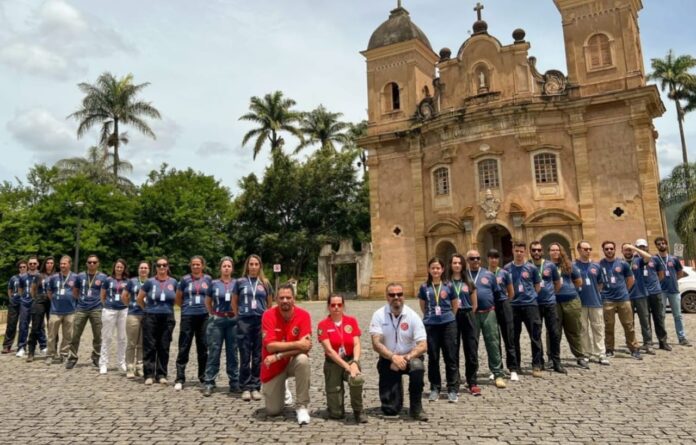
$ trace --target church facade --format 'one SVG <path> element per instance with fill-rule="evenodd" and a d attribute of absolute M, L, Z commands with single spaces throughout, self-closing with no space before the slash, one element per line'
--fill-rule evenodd
<path fill-rule="evenodd" d="M 514 30 L 507 45 L 490 34 L 479 4 L 472 33 L 455 52 L 447 48 L 434 52 L 425 33 L 412 22 L 409 14 L 400 4 L 374 32 L 365 51 L 368 91 L 368 134 L 361 142 L 368 152 L 373 253 L 373 271 L 369 295 L 380 296 L 389 281 L 403 282 L 406 292 L 412 294 L 425 279 L 428 259 L 436 254 L 446 261 L 452 253 L 476 248 L 484 255 L 489 248 L 499 248 L 505 261 L 512 258 L 511 240 L 559 242 L 574 256 L 576 243 L 583 238 L 595 245 L 595 258 L 599 258 L 601 241 L 631 242 L 637 238 L 652 240 L 666 232 L 658 197 L 658 171 L 654 119 L 665 112 L 657 87 L 647 84 L 638 23 L 642 0 L 553 0 L 562 21 L 568 74 L 555 70 L 539 72 L 522 28 Z"/>

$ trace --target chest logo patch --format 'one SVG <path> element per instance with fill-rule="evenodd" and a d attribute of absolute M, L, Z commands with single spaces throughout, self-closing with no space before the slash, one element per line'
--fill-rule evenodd
<path fill-rule="evenodd" d="M 521 273 L 522 278 L 527 279 L 529 278 L 529 273 L 525 271 Z"/>
<path fill-rule="evenodd" d="M 344 329 L 345 332 L 349 334 L 351 334 L 353 331 L 353 327 L 350 325 L 346 325 Z"/>
<path fill-rule="evenodd" d="M 409 324 L 406 322 L 404 322 L 400 324 L 400 328 L 404 331 L 407 331 L 409 328 Z"/>
<path fill-rule="evenodd" d="M 623 269 L 619 266 L 615 267 L 615 272 L 620 273 L 622 270 Z"/>
<path fill-rule="evenodd" d="M 172 291 L 174 290 L 174 286 L 171 284 L 170 283 L 167 287 L 168 290 Z"/>
<path fill-rule="evenodd" d="M 292 332 L 293 336 L 298 336 L 300 332 L 300 330 L 298 326 L 294 326 L 296 327 L 293 327 Z"/>

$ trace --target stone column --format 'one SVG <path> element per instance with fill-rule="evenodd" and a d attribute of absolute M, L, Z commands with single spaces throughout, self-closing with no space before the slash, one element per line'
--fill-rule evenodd
<path fill-rule="evenodd" d="M 574 158 L 575 170 L 579 201 L 578 204 L 578 214 L 582 221 L 582 226 L 580 232 L 580 236 L 586 239 L 593 245 L 597 245 L 601 242 L 598 238 L 596 222 L 596 210 L 594 200 L 587 144 L 587 130 L 582 109 L 570 113 L 570 124 L 568 130 L 571 140 Z"/>
<path fill-rule="evenodd" d="M 423 184 L 423 155 L 420 134 L 410 138 L 410 149 L 408 155 L 411 167 L 412 192 L 413 206 L 412 213 L 415 220 L 414 229 L 415 249 L 415 273 L 411 284 L 414 295 L 416 293 L 421 282 L 425 281 L 427 277 L 427 254 L 425 232 L 424 191 Z"/>

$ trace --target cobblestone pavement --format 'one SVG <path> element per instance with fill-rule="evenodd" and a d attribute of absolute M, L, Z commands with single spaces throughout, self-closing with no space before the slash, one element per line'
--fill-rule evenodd
<path fill-rule="evenodd" d="M 489 383 L 484 346 L 480 345 L 480 381 L 483 397 L 461 394 L 458 404 L 450 404 L 443 400 L 433 403 L 423 402 L 431 421 L 427 423 L 411 422 L 405 414 L 398 420 L 384 420 L 379 414 L 379 401 L 377 389 L 376 354 L 371 350 L 367 330 L 371 314 L 382 302 L 367 302 L 348 302 L 348 312 L 357 316 L 363 329 L 364 369 L 366 374 L 365 403 L 369 417 L 367 426 L 325 419 L 325 402 L 322 371 L 323 358 L 318 343 L 312 351 L 311 425 L 300 427 L 295 423 L 294 410 L 286 409 L 284 418 L 266 419 L 261 402 L 243 402 L 238 395 L 227 394 L 224 370 L 218 379 L 219 389 L 212 397 L 202 398 L 199 385 L 190 383 L 179 393 L 170 386 L 144 386 L 141 379 L 130 381 L 114 369 L 102 377 L 89 361 L 91 342 L 89 328 L 84 333 L 77 368 L 69 371 L 58 365 L 47 366 L 41 359 L 31 363 L 8 355 L 0 356 L 0 370 L 3 391 L 0 408 L 0 444 L 92 443 L 116 444 L 251 443 L 435 444 L 464 443 L 696 443 L 696 348 L 675 347 L 673 352 L 660 351 L 639 363 L 620 352 L 609 367 L 594 365 L 588 372 L 576 368 L 564 339 L 562 352 L 570 373 L 566 376 L 545 372 L 542 379 L 533 379 L 527 369 L 519 383 L 509 382 L 507 389 L 498 390 Z M 313 314 L 313 328 L 325 312 L 324 302 L 303 304 Z M 684 315 L 687 330 L 696 341 L 696 315 Z M 196 381 L 195 349 L 187 373 L 189 381 Z M 170 381 L 175 375 L 176 337 L 169 365 Z M 530 358 L 528 340 L 523 347 L 523 361 L 528 364 Z M 669 338 L 674 339 L 672 318 L 668 313 Z M 623 332 L 617 332 L 617 339 L 623 339 Z"/>

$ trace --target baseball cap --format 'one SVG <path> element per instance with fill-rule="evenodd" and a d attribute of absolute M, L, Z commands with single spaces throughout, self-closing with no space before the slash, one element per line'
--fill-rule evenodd
<path fill-rule="evenodd" d="M 648 243 L 647 240 L 643 239 L 637 239 L 635 242 L 635 246 L 638 247 L 648 247 Z"/>

